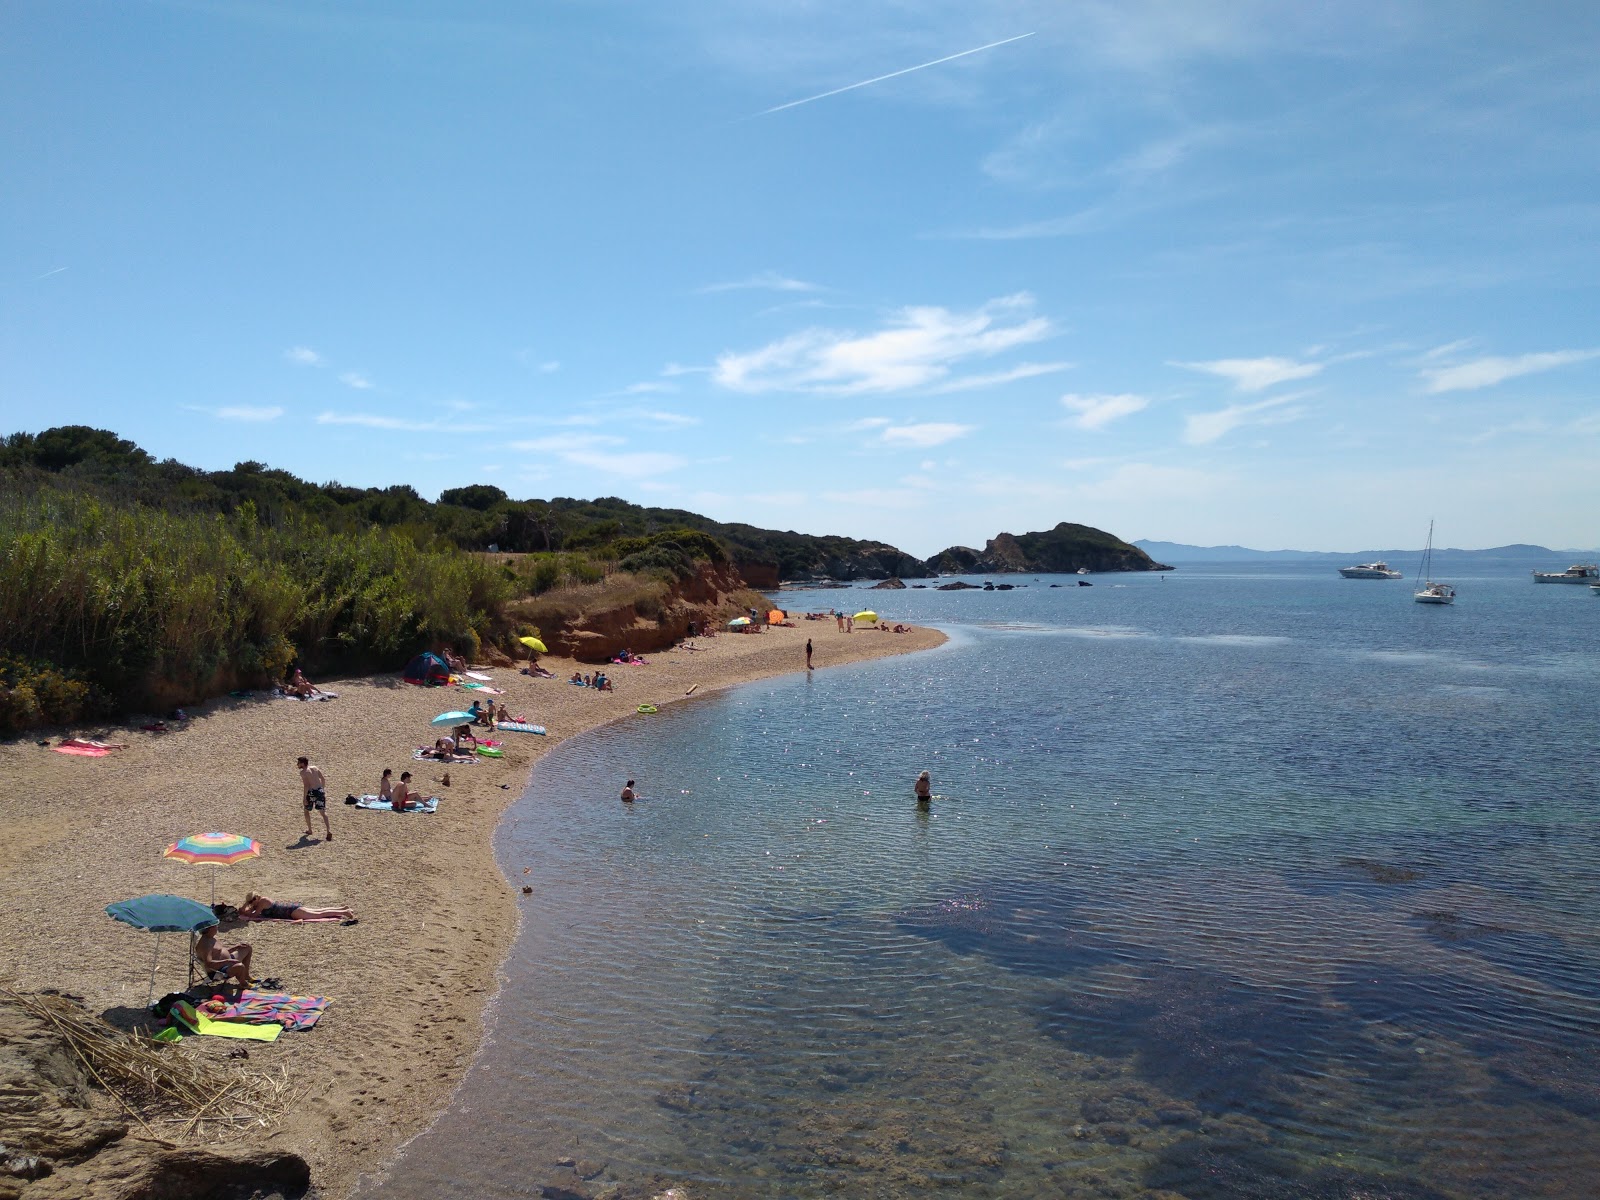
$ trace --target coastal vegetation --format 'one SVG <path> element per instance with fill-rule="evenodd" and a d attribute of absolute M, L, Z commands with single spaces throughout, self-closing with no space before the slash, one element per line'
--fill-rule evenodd
<path fill-rule="evenodd" d="M 1052 529 L 1015 535 L 1003 532 L 987 542 L 984 551 L 955 545 L 928 559 L 928 567 L 936 573 L 1071 573 L 1083 568 L 1092 571 L 1169 571 L 1174 568 L 1154 561 L 1145 551 L 1102 530 L 1080 524 L 1061 522 Z"/>

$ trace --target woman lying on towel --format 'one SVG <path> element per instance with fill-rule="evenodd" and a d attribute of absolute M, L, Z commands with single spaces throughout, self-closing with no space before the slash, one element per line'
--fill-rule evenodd
<path fill-rule="evenodd" d="M 254 893 L 248 893 L 238 910 L 239 918 L 245 920 L 276 920 L 299 921 L 328 920 L 355 921 L 355 915 L 349 908 L 311 908 L 292 902 L 276 902 Z"/>

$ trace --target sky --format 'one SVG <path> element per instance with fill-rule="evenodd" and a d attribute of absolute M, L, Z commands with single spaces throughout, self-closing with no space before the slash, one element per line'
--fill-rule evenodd
<path fill-rule="evenodd" d="M 253 459 L 319 482 L 441 489 L 490 482 L 517 498 L 613 496 L 776 528 L 882 539 L 918 555 L 1074 520 L 1132 539 L 1325 550 L 1420 544 L 1433 518 L 1441 545 L 1596 547 L 1600 533 L 1600 4 L 1572 2 L 1034 0 L 698 0 L 694 3 L 233 0 L 6 0 L 0 97 L 0 433 L 79 423 L 113 430 L 156 455 L 215 470 Z"/>

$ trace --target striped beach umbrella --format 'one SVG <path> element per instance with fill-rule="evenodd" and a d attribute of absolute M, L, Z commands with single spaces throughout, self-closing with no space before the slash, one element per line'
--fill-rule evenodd
<path fill-rule="evenodd" d="M 259 856 L 261 849 L 258 842 L 245 836 L 222 832 L 210 832 L 188 836 L 168 846 L 163 853 L 164 857 L 193 865 L 208 865 L 214 868 L 235 865 L 242 861 Z M 216 870 L 212 871 L 212 903 L 215 903 Z"/>

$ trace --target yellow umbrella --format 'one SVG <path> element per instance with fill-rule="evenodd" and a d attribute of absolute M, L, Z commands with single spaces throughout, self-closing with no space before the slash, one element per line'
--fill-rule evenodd
<path fill-rule="evenodd" d="M 518 639 L 521 644 L 534 651 L 540 653 L 547 653 L 547 647 L 540 639 L 530 636 L 523 636 Z"/>
<path fill-rule="evenodd" d="M 871 610 L 864 610 L 855 614 L 852 619 L 859 622 L 877 622 L 879 618 L 877 613 Z"/>

